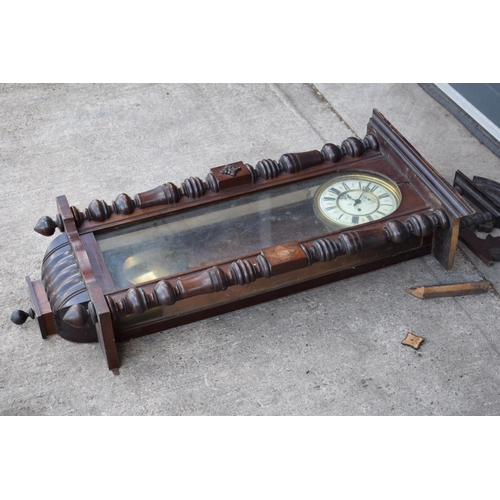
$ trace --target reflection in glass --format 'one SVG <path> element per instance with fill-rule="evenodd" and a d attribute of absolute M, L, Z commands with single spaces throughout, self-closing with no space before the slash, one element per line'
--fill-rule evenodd
<path fill-rule="evenodd" d="M 96 234 L 97 241 L 116 287 L 121 288 L 201 267 L 215 264 L 257 252 L 261 249 L 289 241 L 305 239 L 331 231 L 316 217 L 313 207 L 314 193 L 326 178 L 317 178 L 303 181 L 185 210 L 153 220 Z"/>

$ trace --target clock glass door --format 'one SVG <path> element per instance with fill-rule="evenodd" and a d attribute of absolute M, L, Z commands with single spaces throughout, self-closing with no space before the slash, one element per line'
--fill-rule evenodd
<path fill-rule="evenodd" d="M 258 252 L 262 249 L 291 241 L 301 241 L 350 226 L 366 223 L 390 214 L 398 207 L 401 199 L 397 185 L 381 184 L 380 178 L 365 176 L 350 181 L 344 176 L 339 182 L 336 175 L 329 174 L 248 194 L 218 202 L 185 209 L 153 220 L 96 233 L 96 239 L 116 288 L 124 288 L 180 273 L 237 259 Z M 343 224 L 333 218 L 343 215 L 350 223 Z M 387 209 L 384 204 L 388 201 L 393 204 Z M 358 183 L 363 187 L 357 190 Z M 356 190 L 351 186 L 354 181 Z"/>
<path fill-rule="evenodd" d="M 313 206 L 315 192 L 325 179 L 321 177 L 279 187 L 185 210 L 139 224 L 96 233 L 96 239 L 116 287 L 123 288 L 167 276 L 237 258 L 283 242 L 305 239 L 332 231 L 316 216 Z"/>

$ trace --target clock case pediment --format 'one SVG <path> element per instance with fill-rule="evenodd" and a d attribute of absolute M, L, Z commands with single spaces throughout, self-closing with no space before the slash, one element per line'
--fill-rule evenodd
<path fill-rule="evenodd" d="M 211 169 L 205 180 L 191 176 L 178 186 L 170 182 L 132 197 L 122 193 L 112 204 L 96 199 L 83 211 L 69 205 L 65 196 L 57 197 L 58 215 L 53 219 L 44 216 L 34 229 L 49 237 L 58 229 L 63 232 L 50 244 L 42 265 L 42 280 L 28 281 L 34 308 L 31 315 L 37 318 L 43 336 L 56 333 L 69 340 L 80 342 L 100 342 L 110 370 L 119 366 L 116 342 L 152 333 L 321 285 L 417 257 L 432 253 L 445 269 L 451 268 L 456 250 L 460 220 L 475 213 L 473 206 L 458 194 L 450 185 L 378 111 L 374 110 L 365 139 L 349 138 L 340 145 L 327 144 L 319 151 L 285 154 L 278 161 L 263 160 L 254 166 L 238 162 Z M 371 173 L 387 177 L 398 186 L 402 197 L 398 208 L 387 217 L 360 225 L 335 230 L 306 221 L 309 199 L 312 208 L 314 189 L 335 174 L 353 171 Z M 148 272 L 147 247 L 142 262 L 127 259 L 138 256 L 137 244 L 148 231 L 169 231 L 177 225 L 183 230 L 168 236 L 182 242 L 184 236 L 193 233 L 194 244 L 186 243 L 166 256 L 181 262 L 177 267 L 159 267 L 161 274 Z M 113 252 L 126 256 L 116 268 L 131 272 L 145 265 L 143 274 L 134 275 L 135 283 L 115 276 L 106 252 Z M 260 230 L 245 238 L 244 231 L 225 249 L 223 234 L 233 224 L 252 225 L 254 220 Z M 259 207 L 267 200 L 275 200 L 267 213 L 272 233 L 267 239 L 262 237 L 264 213 Z M 202 237 L 206 233 L 220 235 L 211 254 Z M 188 254 L 193 255 L 192 265 L 185 264 Z"/>

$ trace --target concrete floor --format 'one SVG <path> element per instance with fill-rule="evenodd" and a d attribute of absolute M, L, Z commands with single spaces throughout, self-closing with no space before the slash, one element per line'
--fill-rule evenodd
<path fill-rule="evenodd" d="M 363 137 L 373 108 L 378 108 L 450 182 L 458 168 L 468 175 L 480 175 L 500 181 L 500 159 L 495 156 L 416 84 L 153 85 L 0 85 L 0 149 L 1 153 L 0 240 L 0 357 L 0 415 L 499 415 L 500 391 L 498 319 L 500 303 L 496 289 L 484 295 L 421 301 L 407 294 L 407 287 L 491 278 L 497 286 L 500 280 L 496 267 L 488 269 L 459 252 L 453 270 L 446 272 L 429 256 L 334 284 L 118 345 L 122 363 L 119 376 L 108 371 L 98 344 L 76 345 L 56 336 L 43 340 L 34 321 L 16 327 L 9 320 L 12 310 L 31 306 L 24 276 L 39 279 L 42 258 L 50 241 L 31 230 L 40 216 L 56 214 L 55 197 L 64 193 L 71 204 L 84 209 L 93 198 L 112 200 L 122 191 L 131 195 L 170 181 L 179 185 L 186 176 L 205 176 L 210 168 L 240 159 L 254 165 L 262 158 L 278 159 L 283 153 L 321 148 L 325 142 L 337 143 L 354 134 Z M 418 351 L 400 344 L 408 331 L 427 338 Z"/>

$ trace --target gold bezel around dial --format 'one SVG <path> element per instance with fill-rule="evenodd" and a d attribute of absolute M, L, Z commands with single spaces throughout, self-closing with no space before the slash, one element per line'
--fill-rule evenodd
<path fill-rule="evenodd" d="M 318 188 L 314 197 L 314 210 L 317 217 L 328 226 L 339 228 L 351 227 L 381 219 L 395 212 L 402 200 L 402 196 L 397 184 L 387 177 L 377 173 L 357 171 L 346 171 L 332 177 Z"/>

